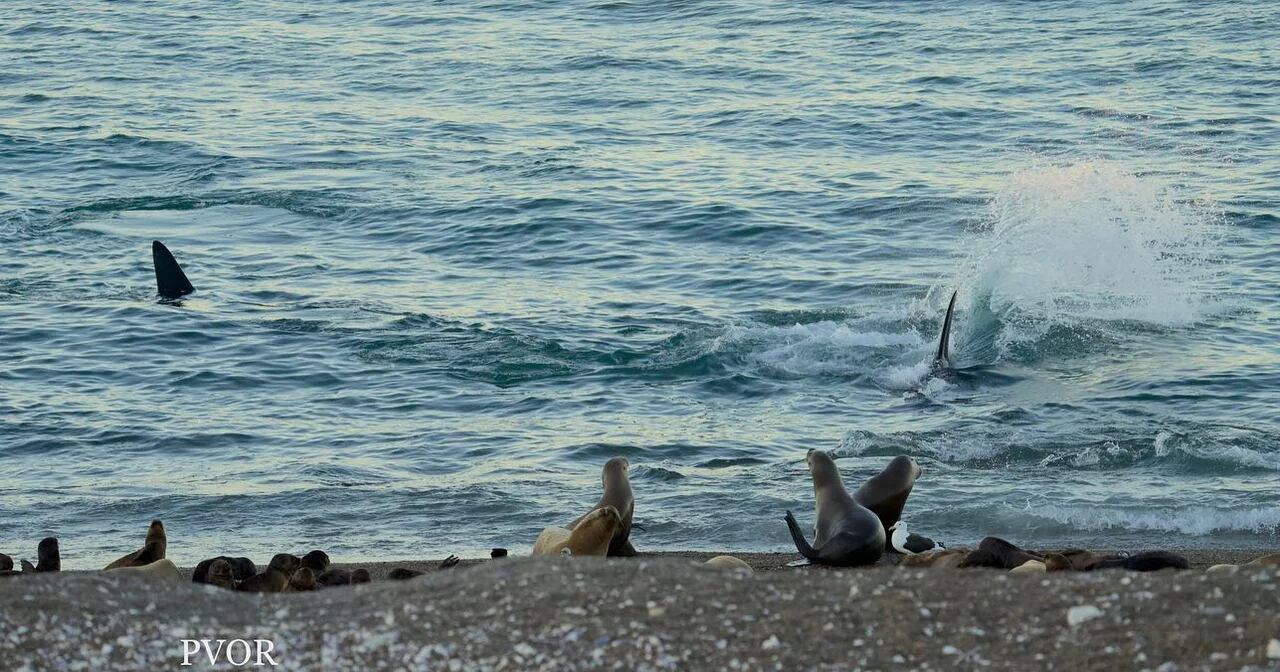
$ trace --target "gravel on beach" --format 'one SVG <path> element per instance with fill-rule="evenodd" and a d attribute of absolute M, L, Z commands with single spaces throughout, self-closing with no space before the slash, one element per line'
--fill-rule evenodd
<path fill-rule="evenodd" d="M 695 670 L 1082 669 L 1171 670 L 1280 670 L 1280 573 L 1274 568 L 1248 568 L 1212 574 L 1197 570 L 1143 574 L 1118 571 L 1016 575 L 993 570 L 876 568 L 832 571 L 814 568 L 758 571 L 783 565 L 792 555 L 736 553 L 758 569 L 755 575 L 703 566 L 695 562 L 712 554 L 653 554 L 630 560 L 516 558 L 474 563 L 403 582 L 386 581 L 300 594 L 250 595 L 205 586 L 91 572 L 9 578 L 0 582 L 0 661 L 14 670 L 178 669 L 183 662 L 183 639 L 271 639 L 274 659 L 283 669 L 564 670 Z M 1196 559 L 1196 565 L 1247 558 L 1229 554 Z M 187 669 L 211 669 L 202 651 Z M 415 563 L 385 563 L 373 571 L 376 578 L 388 568 Z"/>

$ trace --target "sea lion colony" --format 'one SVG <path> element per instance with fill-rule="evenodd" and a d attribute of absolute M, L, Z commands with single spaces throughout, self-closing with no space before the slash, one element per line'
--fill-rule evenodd
<path fill-rule="evenodd" d="M 897 457 L 850 495 L 830 453 L 810 450 L 805 457 L 815 484 L 815 541 L 810 544 L 790 510 L 783 517 L 803 560 L 792 564 L 820 564 L 836 566 L 899 565 L 906 567 L 989 568 L 1019 573 L 1069 571 L 1084 572 L 1111 569 L 1145 571 L 1189 569 L 1188 560 L 1176 554 L 1161 550 L 1121 555 L 1105 555 L 1075 548 L 1033 553 L 997 537 L 985 537 L 974 548 L 947 548 L 919 535 L 906 533 L 900 518 L 910 493 L 923 470 L 911 457 Z M 612 458 L 602 472 L 603 493 L 596 505 L 564 527 L 550 525 L 541 532 L 530 554 L 537 556 L 635 556 L 630 537 L 635 505 L 626 458 Z M 327 553 L 315 549 L 302 556 L 279 552 L 261 569 L 247 557 L 218 556 L 201 561 L 192 572 L 192 581 L 243 592 L 299 592 L 370 582 L 369 570 L 332 567 Z M 103 571 L 143 574 L 176 581 L 184 580 L 181 572 L 167 556 L 167 535 L 161 520 L 151 521 L 142 546 L 107 565 Z M 39 541 L 36 564 L 21 559 L 21 570 L 15 570 L 13 558 L 0 552 L 0 577 L 53 572 L 61 570 L 58 538 L 49 537 Z M 751 572 L 750 566 L 738 558 L 721 555 L 704 564 L 725 570 Z M 387 573 L 390 580 L 407 580 L 424 574 L 419 570 L 396 568 Z M 1280 566 L 1279 552 L 1254 559 L 1248 565 Z M 438 566 L 445 570 L 459 564 L 457 556 L 449 556 Z M 493 549 L 492 559 L 507 558 L 506 548 Z M 1235 566 L 1217 565 L 1208 571 L 1218 571 Z"/>

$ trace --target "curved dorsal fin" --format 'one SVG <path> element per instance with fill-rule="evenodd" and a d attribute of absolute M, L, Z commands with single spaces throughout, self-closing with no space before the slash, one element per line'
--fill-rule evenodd
<path fill-rule="evenodd" d="M 937 353 L 935 357 L 935 363 L 945 363 L 949 360 L 950 340 L 954 309 L 958 292 L 957 290 L 951 297 L 945 316 Z"/>
<path fill-rule="evenodd" d="M 164 244 L 159 241 L 153 241 L 152 252 L 158 293 L 163 297 L 169 299 L 175 299 L 195 291 L 195 290 L 173 255 Z"/>

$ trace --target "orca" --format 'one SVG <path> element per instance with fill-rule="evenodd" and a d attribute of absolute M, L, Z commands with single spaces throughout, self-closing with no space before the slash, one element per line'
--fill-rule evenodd
<path fill-rule="evenodd" d="M 157 240 L 152 243 L 152 253 L 158 294 L 165 299 L 176 299 L 196 291 L 180 266 L 174 256 L 164 244 Z"/>
<path fill-rule="evenodd" d="M 953 292 L 946 312 L 937 350 L 933 363 L 934 370 L 950 368 L 950 341 L 954 311 L 958 290 Z"/>

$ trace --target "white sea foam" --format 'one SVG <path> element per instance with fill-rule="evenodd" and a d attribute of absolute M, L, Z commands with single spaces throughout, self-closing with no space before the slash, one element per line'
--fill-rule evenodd
<path fill-rule="evenodd" d="M 1075 529 L 1100 531 L 1111 530 L 1176 532 L 1191 535 L 1205 535 L 1216 532 L 1244 532 L 1263 533 L 1280 531 L 1280 506 L 1256 507 L 1224 510 L 1201 507 L 1168 508 L 1141 511 L 1055 505 L 1051 507 L 1037 508 L 1028 511 L 1033 515 L 1067 525 Z"/>
<path fill-rule="evenodd" d="M 959 283 L 962 299 L 971 313 L 987 311 L 1002 324 L 994 336 L 997 357 L 1012 345 L 1037 342 L 1054 326 L 1078 327 L 1113 320 L 1136 321 L 1169 328 L 1190 324 L 1218 307 L 1211 289 L 1221 225 L 1212 208 L 1191 204 L 1174 188 L 1156 177 L 1141 176 L 1109 161 L 1086 161 L 1064 166 L 1037 164 L 1012 174 L 990 202 L 983 233 L 975 237 Z M 970 319 L 961 330 L 966 335 L 983 326 Z"/>

